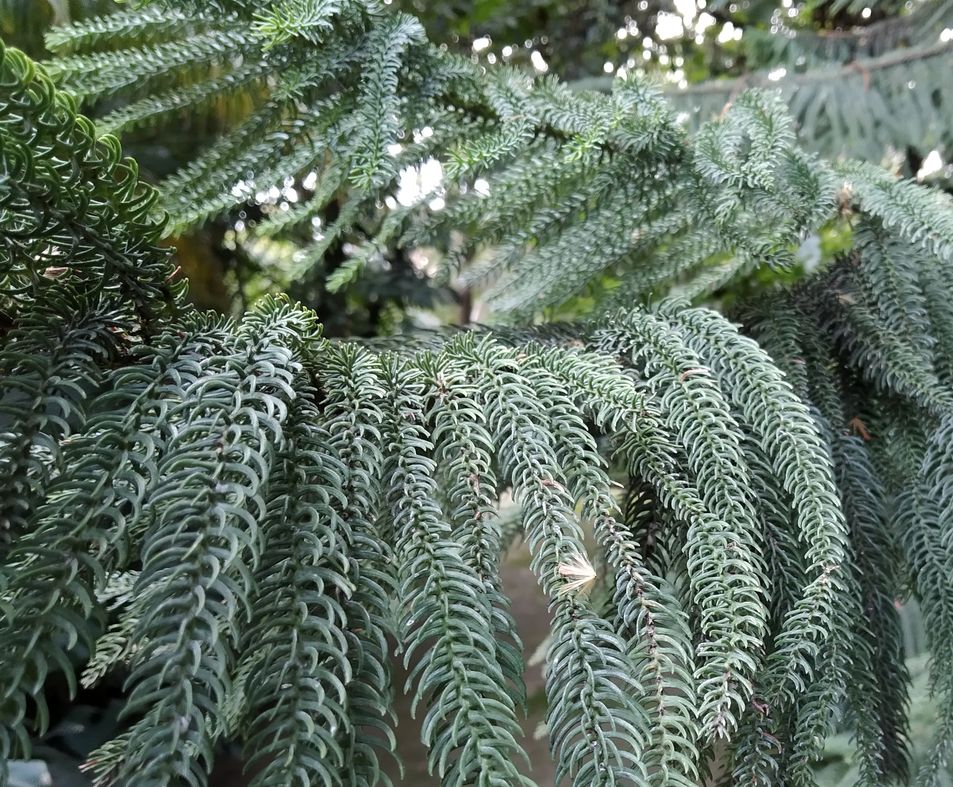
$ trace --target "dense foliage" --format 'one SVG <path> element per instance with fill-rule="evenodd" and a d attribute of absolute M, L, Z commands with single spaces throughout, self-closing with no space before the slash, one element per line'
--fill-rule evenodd
<path fill-rule="evenodd" d="M 950 492 L 953 371 L 953 205 L 948 198 L 860 162 L 825 163 L 799 148 L 787 109 L 774 93 L 748 92 L 690 137 L 660 92 L 637 77 L 617 80 L 610 95 L 585 92 L 508 67 L 488 70 L 429 43 L 413 16 L 357 0 L 157 2 L 52 31 L 48 44 L 66 54 L 42 69 L 17 50 L 0 49 L 0 713 L 0 763 L 25 756 L 48 722 L 46 691 L 125 675 L 124 731 L 89 758 L 100 784 L 204 784 L 222 743 L 240 743 L 255 785 L 380 785 L 393 744 L 392 648 L 405 662 L 431 769 L 447 785 L 528 785 L 518 735 L 524 658 L 498 568 L 513 534 L 500 525 L 501 497 L 512 496 L 553 621 L 547 653 L 548 734 L 559 780 L 576 785 L 811 784 L 810 764 L 843 708 L 854 723 L 864 784 L 907 781 L 906 671 L 895 599 L 915 595 L 929 625 L 934 693 L 941 709 L 935 745 L 919 783 L 935 784 L 953 746 L 953 547 Z M 248 237 L 299 244 L 290 279 L 305 276 L 341 236 L 355 240 L 355 252 L 332 284 L 344 288 L 391 247 L 439 250 L 447 270 L 486 284 L 509 326 L 354 341 L 326 340 L 315 314 L 283 297 L 264 296 L 238 322 L 190 308 L 164 238 L 314 176 L 308 199 L 265 212 Z M 143 183 L 111 132 L 203 113 L 226 93 L 241 94 L 244 112 L 157 191 Z M 799 242 L 819 230 L 839 236 L 844 253 L 804 283 L 735 303 L 737 324 L 691 302 L 764 269 L 792 269 Z M 403 170 L 442 161 L 441 189 L 402 205 L 392 198 Z M 585 292 L 602 296 L 586 320 L 538 325 L 538 314 Z M 97 132 L 63 87 L 101 116 Z M 323 210 L 334 197 L 341 208 L 329 223 Z"/>

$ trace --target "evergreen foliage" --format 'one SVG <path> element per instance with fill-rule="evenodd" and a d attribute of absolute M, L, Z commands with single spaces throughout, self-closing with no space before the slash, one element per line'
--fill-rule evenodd
<path fill-rule="evenodd" d="M 772 17 L 770 29 L 745 28 L 743 48 L 750 71 L 740 77 L 710 80 L 670 91 L 668 95 L 695 125 L 717 115 L 746 88 L 759 87 L 778 88 L 798 123 L 803 144 L 828 155 L 846 154 L 879 161 L 888 150 L 903 151 L 911 147 L 923 157 L 933 148 L 948 149 L 953 101 L 946 76 L 953 62 L 953 6 L 948 0 L 926 0 L 909 4 L 909 13 L 893 15 L 862 27 L 819 31 L 788 26 L 782 18 Z"/>
<path fill-rule="evenodd" d="M 552 635 L 547 654 L 548 735 L 560 782 L 576 785 L 811 784 L 810 766 L 843 706 L 854 722 L 865 785 L 907 780 L 906 678 L 895 599 L 915 595 L 930 625 L 933 689 L 942 709 L 936 744 L 919 783 L 936 784 L 953 744 L 953 535 L 950 494 L 953 384 L 953 207 L 948 198 L 859 163 L 825 164 L 796 145 L 792 118 L 774 94 L 751 91 L 689 138 L 658 91 L 633 78 L 604 97 L 504 68 L 488 73 L 429 44 L 415 18 L 356 0 L 195 1 L 146 5 L 53 32 L 49 44 L 70 53 L 43 69 L 14 49 L 0 48 L 0 643 L 0 774 L 48 724 L 45 693 L 54 682 L 93 684 L 110 672 L 125 675 L 124 731 L 89 758 L 99 784 L 204 785 L 222 743 L 240 742 L 255 785 L 382 785 L 394 742 L 392 655 L 403 658 L 430 768 L 445 785 L 530 785 L 519 737 L 523 656 L 499 568 L 513 529 L 501 519 L 500 494 L 516 499 L 535 577 L 550 603 Z M 301 269 L 318 262 L 332 235 L 448 248 L 473 280 L 489 282 L 500 310 L 528 319 L 615 275 L 615 290 L 589 321 L 429 334 L 416 341 L 342 342 L 325 339 L 315 315 L 284 297 L 263 297 L 239 322 L 191 310 L 162 238 L 241 205 L 255 192 L 314 171 L 325 181 L 312 199 L 264 226 L 274 236 L 317 217 L 332 194 L 344 194 L 339 214 L 297 259 Z M 254 103 L 245 117 L 155 191 L 54 82 L 77 93 L 111 130 L 170 119 L 234 87 Z M 670 292 L 702 296 L 761 267 L 789 268 L 802 237 L 832 223 L 850 236 L 850 248 L 831 266 L 800 284 L 738 305 L 739 326 Z M 447 164 L 443 211 L 419 204 L 382 211 L 402 169 L 433 157 Z"/>

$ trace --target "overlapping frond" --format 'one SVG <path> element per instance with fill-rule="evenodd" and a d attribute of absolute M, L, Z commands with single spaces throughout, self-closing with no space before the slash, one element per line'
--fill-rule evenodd
<path fill-rule="evenodd" d="M 353 285 L 373 258 L 424 244 L 441 250 L 448 272 L 487 289 L 485 296 L 495 309 L 526 317 L 619 278 L 622 303 L 683 284 L 687 294 L 704 295 L 763 267 L 791 268 L 798 243 L 836 215 L 838 189 L 857 180 L 870 184 L 860 209 L 891 222 L 907 211 L 906 233 L 927 238 L 932 216 L 906 203 L 904 190 L 850 165 L 834 170 L 802 152 L 794 142 L 794 119 L 771 89 L 733 94 L 730 108 L 704 123 L 691 140 L 662 92 L 634 75 L 615 80 L 608 95 L 573 90 L 550 77 L 534 77 L 512 68 L 484 72 L 473 63 L 428 44 L 416 19 L 371 3 L 272 0 L 253 10 L 248 4 L 205 4 L 200 12 L 178 5 L 166 20 L 163 2 L 52 34 L 59 48 L 79 47 L 84 52 L 50 63 L 63 86 L 90 96 L 116 90 L 105 125 L 117 131 L 149 125 L 162 118 L 196 112 L 220 94 L 244 95 L 251 110 L 166 181 L 164 192 L 174 231 L 182 232 L 289 182 L 318 178 L 313 191 L 296 205 L 265 207 L 265 221 L 248 233 L 288 237 L 301 246 L 293 276 L 303 279 L 317 275 L 329 250 L 350 245 L 359 250 L 329 280 L 334 291 Z M 401 182 L 416 171 L 437 164 L 442 175 L 433 192 L 397 202 Z M 171 25 L 168 39 L 140 45 L 122 32 L 140 13 L 145 30 L 159 18 Z M 426 215 L 425 205 L 437 197 L 443 206 L 439 215 Z M 89 30 L 113 24 L 117 33 L 90 36 Z M 824 79 L 838 90 L 846 80 Z M 194 26 L 179 25 L 192 13 Z"/>
<path fill-rule="evenodd" d="M 712 311 L 672 302 L 608 312 L 593 323 L 433 334 L 363 344 L 323 340 L 316 316 L 282 297 L 263 298 L 238 322 L 192 313 L 172 278 L 153 199 L 111 137 L 97 139 L 89 122 L 19 53 L 2 50 L 0 91 L 2 302 L 0 609 L 0 766 L 28 753 L 31 736 L 46 728 L 48 684 L 123 675 L 126 729 L 92 756 L 100 784 L 205 785 L 221 745 L 240 742 L 257 784 L 389 785 L 394 737 L 391 645 L 403 656 L 430 770 L 444 785 L 529 785 L 519 739 L 523 657 L 499 572 L 511 534 L 501 500 L 515 499 L 535 578 L 550 604 L 552 633 L 546 655 L 547 731 L 559 784 L 688 786 L 721 774 L 728 784 L 810 784 L 810 765 L 845 696 L 868 785 L 902 780 L 908 767 L 903 666 L 894 601 L 906 591 L 918 596 L 930 627 L 941 724 L 925 784 L 943 767 L 953 738 L 950 441 L 953 220 L 948 200 L 860 165 L 825 166 L 798 150 L 784 107 L 767 93 L 747 93 L 725 117 L 688 141 L 659 95 L 639 82 L 621 82 L 607 100 L 507 70 L 489 77 L 424 43 L 414 20 L 361 2 L 181 3 L 196 29 L 148 9 L 62 35 L 85 53 L 116 36 L 134 50 L 155 21 L 151 55 L 77 54 L 69 69 L 101 63 L 104 90 L 130 56 L 151 85 L 174 73 L 263 66 L 268 94 L 245 119 L 166 183 L 164 201 L 181 227 L 239 203 L 238 181 L 263 185 L 312 168 L 328 177 L 317 202 L 343 195 L 340 234 L 393 186 L 401 166 L 457 150 L 458 179 L 446 186 L 446 214 L 419 222 L 422 202 L 376 232 L 370 244 L 451 234 L 460 222 L 484 249 L 499 298 L 527 317 L 616 272 L 641 296 L 699 280 L 730 257 L 745 266 L 788 265 L 797 242 L 841 210 L 851 214 L 851 251 L 801 285 L 745 305 L 741 330 Z M 485 149 L 454 147 L 458 130 L 480 128 Z M 116 609 L 110 586 L 133 575 L 133 593 Z M 407 118 L 420 139 L 392 153 Z M 305 206 L 267 232 L 318 216 Z M 435 109 L 458 120 L 424 133 Z"/>
<path fill-rule="evenodd" d="M 865 784 L 905 782 L 909 769 L 904 708 L 906 677 L 895 606 L 907 583 L 930 617 L 935 692 L 941 708 L 936 743 L 917 783 L 932 784 L 943 768 L 950 748 L 950 690 L 943 675 L 948 674 L 950 613 L 945 595 L 935 588 L 950 586 L 950 564 L 942 536 L 947 476 L 940 457 L 948 452 L 949 389 L 944 373 L 947 342 L 943 312 L 935 310 L 939 301 L 950 298 L 949 278 L 940 279 L 937 272 L 950 270 L 941 245 L 921 246 L 898 230 L 889 235 L 881 224 L 858 225 L 856 252 L 826 273 L 749 316 L 756 335 L 774 355 L 786 358 L 800 394 L 810 403 L 834 464 L 834 474 L 849 532 L 850 571 L 845 578 L 854 598 L 847 658 L 847 707 L 856 730 Z"/>

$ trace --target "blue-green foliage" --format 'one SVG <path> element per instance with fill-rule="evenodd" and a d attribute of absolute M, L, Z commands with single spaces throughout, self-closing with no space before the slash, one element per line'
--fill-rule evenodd
<path fill-rule="evenodd" d="M 426 43 L 415 20 L 366 2 L 216 2 L 154 5 L 55 33 L 50 43 L 72 51 L 54 77 L 92 98 L 133 86 L 131 124 L 214 97 L 228 72 L 259 84 L 253 109 L 161 187 L 171 226 L 156 216 L 156 194 L 44 73 L 16 51 L 0 49 L 0 601 L 0 774 L 49 724 L 45 695 L 50 678 L 89 685 L 111 672 L 125 677 L 124 731 L 90 757 L 100 784 L 205 785 L 221 745 L 241 743 L 254 785 L 387 785 L 384 762 L 394 753 L 394 692 L 410 694 L 432 772 L 444 785 L 530 785 L 519 735 L 524 661 L 499 566 L 514 529 L 499 518 L 504 493 L 518 501 L 533 574 L 550 603 L 553 629 L 546 657 L 547 728 L 559 782 L 580 786 L 811 783 L 810 764 L 844 707 L 855 727 L 863 782 L 878 786 L 907 778 L 906 685 L 894 600 L 915 594 L 928 622 L 941 724 L 924 785 L 943 769 L 953 737 L 953 537 L 951 489 L 953 213 L 948 200 L 862 165 L 827 166 L 798 149 L 786 111 L 769 93 L 745 93 L 724 119 L 687 138 L 659 93 L 634 80 L 601 97 L 507 70 L 488 75 Z M 262 298 L 240 322 L 195 314 L 186 304 L 160 236 L 228 211 L 255 190 L 316 169 L 326 180 L 314 200 L 267 224 L 269 237 L 311 220 L 338 191 L 342 208 L 332 232 L 348 233 L 392 192 L 400 169 L 433 156 L 453 162 L 443 212 L 417 205 L 388 215 L 368 247 L 446 239 L 462 231 L 463 258 L 479 252 L 498 301 L 529 317 L 615 270 L 627 309 L 607 309 L 591 323 L 446 333 L 361 344 L 324 340 L 316 316 L 282 297 Z M 803 235 L 838 215 L 854 227 L 850 253 L 802 285 L 743 306 L 741 329 L 713 311 L 670 299 L 640 307 L 638 297 L 680 286 L 696 293 L 763 265 L 785 267 Z M 411 672 L 406 687 L 393 686 L 389 663 L 397 654 Z"/>

